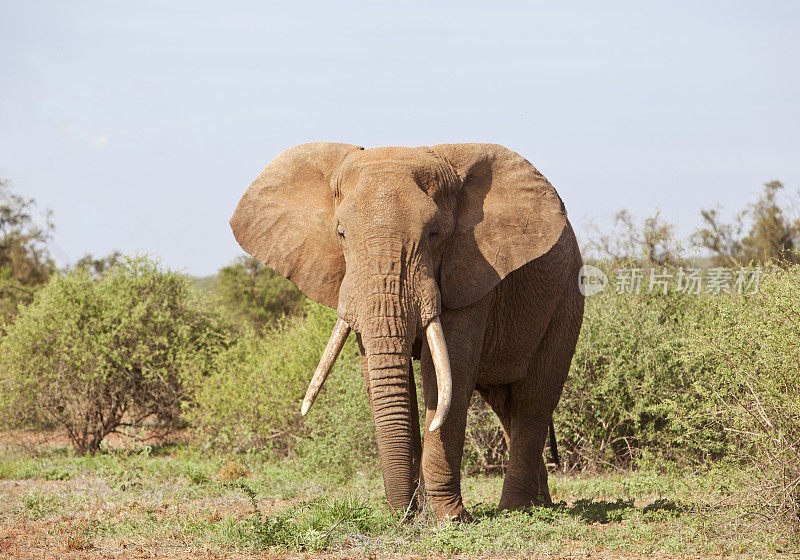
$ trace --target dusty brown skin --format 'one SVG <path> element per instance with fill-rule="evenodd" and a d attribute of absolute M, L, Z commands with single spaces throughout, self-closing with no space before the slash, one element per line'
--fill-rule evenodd
<path fill-rule="evenodd" d="M 336 309 L 342 321 L 328 348 L 340 346 L 350 327 L 357 333 L 364 378 L 374 420 L 387 498 L 392 508 L 406 509 L 420 480 L 429 506 L 443 518 L 467 519 L 460 492 L 460 472 L 468 404 L 476 388 L 495 410 L 505 430 L 511 451 L 499 509 L 519 508 L 550 501 L 543 455 L 546 433 L 570 365 L 582 319 L 584 301 L 577 284 L 582 258 L 561 200 L 549 182 L 527 160 L 502 146 L 490 144 L 447 144 L 430 147 L 365 149 L 352 145 L 320 142 L 301 145 L 281 153 L 248 188 L 229 223 L 241 248 L 296 283 L 311 299 Z M 451 404 L 440 428 L 428 431 L 442 396 L 429 345 L 436 322 L 441 321 L 452 382 Z M 409 371 L 412 355 L 420 358 L 426 413 L 423 446 Z M 444 365 L 438 358 L 440 382 Z M 324 363 L 333 363 L 327 350 Z"/>

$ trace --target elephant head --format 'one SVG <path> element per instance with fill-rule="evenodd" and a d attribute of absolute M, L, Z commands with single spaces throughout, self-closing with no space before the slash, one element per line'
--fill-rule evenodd
<path fill-rule="evenodd" d="M 444 423 L 452 397 L 450 363 L 439 317 L 443 310 L 476 303 L 511 272 L 548 251 L 558 239 L 567 221 L 562 202 L 549 182 L 527 160 L 502 146 L 490 144 L 451 144 L 413 148 L 388 147 L 367 149 L 347 144 L 320 142 L 297 146 L 280 154 L 253 182 L 242 197 L 229 223 L 239 244 L 247 252 L 292 281 L 311 299 L 337 310 L 338 320 L 303 403 L 303 414 L 310 408 L 352 327 L 359 335 L 366 361 L 371 404 L 388 501 L 393 508 L 406 508 L 415 489 L 412 468 L 412 422 L 409 365 L 414 341 L 424 333 L 436 370 L 438 404 L 431 432 Z"/>

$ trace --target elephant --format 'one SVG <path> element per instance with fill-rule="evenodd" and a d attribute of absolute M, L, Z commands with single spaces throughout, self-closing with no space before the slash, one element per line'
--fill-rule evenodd
<path fill-rule="evenodd" d="M 440 519 L 470 520 L 461 496 L 461 467 L 468 406 L 476 389 L 498 416 L 509 445 L 509 459 L 498 510 L 525 508 L 551 502 L 543 453 L 546 436 L 571 363 L 583 317 L 584 299 L 578 284 L 583 259 L 561 198 L 546 178 L 526 159 L 502 145 L 480 143 L 442 144 L 426 147 L 362 147 L 345 143 L 315 142 L 292 147 L 278 155 L 244 192 L 229 222 L 235 238 L 243 250 L 295 283 L 310 299 L 336 310 L 338 318 L 302 405 L 302 415 L 307 414 L 351 330 L 355 332 L 366 390 L 374 422 L 380 464 L 388 505 L 400 512 L 423 506 Z M 419 359 L 425 409 L 425 439 L 421 435 L 412 359 Z"/>

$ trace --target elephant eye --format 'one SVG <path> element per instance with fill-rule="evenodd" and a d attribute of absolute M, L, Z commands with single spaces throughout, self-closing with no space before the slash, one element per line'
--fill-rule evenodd
<path fill-rule="evenodd" d="M 434 223 L 431 227 L 429 233 L 432 236 L 434 236 L 438 234 L 439 228 L 438 223 Z"/>
<path fill-rule="evenodd" d="M 339 237 L 344 238 L 345 236 L 343 226 L 340 224 L 338 224 L 337 227 L 337 233 Z"/>

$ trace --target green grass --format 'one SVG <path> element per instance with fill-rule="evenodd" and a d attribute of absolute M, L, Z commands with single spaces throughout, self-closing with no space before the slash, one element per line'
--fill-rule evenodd
<path fill-rule="evenodd" d="M 0 484 L 0 524 L 10 527 L 31 522 L 45 524 L 53 546 L 136 546 L 157 550 L 165 547 L 238 553 L 343 551 L 352 556 L 427 554 L 448 556 L 482 554 L 531 554 L 548 555 L 582 553 L 681 554 L 711 556 L 741 553 L 769 558 L 779 552 L 781 544 L 745 534 L 736 539 L 714 535 L 714 518 L 703 512 L 709 476 L 650 471 L 597 475 L 551 475 L 551 490 L 556 504 L 523 512 L 495 513 L 502 484 L 502 477 L 467 477 L 463 483 L 466 504 L 476 521 L 465 524 L 436 523 L 423 512 L 404 522 L 384 505 L 382 482 L 373 466 L 357 473 L 345 484 L 339 483 L 340 475 L 320 471 L 312 475 L 298 461 L 275 461 L 260 453 L 230 457 L 187 447 L 143 448 L 137 453 L 110 452 L 79 458 L 62 449 L 40 451 L 36 458 L 9 451 L 0 460 L 0 480 L 15 484 Z"/>
<path fill-rule="evenodd" d="M 40 519 L 59 512 L 62 508 L 62 499 L 60 496 L 38 490 L 31 490 L 21 495 L 19 500 L 23 514 L 31 519 Z"/>

